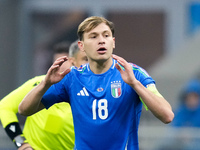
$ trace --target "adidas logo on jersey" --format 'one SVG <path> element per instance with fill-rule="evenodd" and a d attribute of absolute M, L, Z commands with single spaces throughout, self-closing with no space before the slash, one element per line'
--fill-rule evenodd
<path fill-rule="evenodd" d="M 84 86 L 82 90 L 81 89 L 79 93 L 76 94 L 79 96 L 89 96 L 89 94 L 85 88 Z"/>

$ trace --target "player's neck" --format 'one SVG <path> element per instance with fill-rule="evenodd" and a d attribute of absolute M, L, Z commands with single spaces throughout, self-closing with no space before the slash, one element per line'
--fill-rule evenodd
<path fill-rule="evenodd" d="M 109 59 L 103 62 L 99 62 L 93 61 L 89 63 L 90 69 L 94 74 L 100 74 L 104 73 L 109 70 L 109 69 L 112 65 L 113 61 L 112 62 L 112 58 L 109 58 Z"/>

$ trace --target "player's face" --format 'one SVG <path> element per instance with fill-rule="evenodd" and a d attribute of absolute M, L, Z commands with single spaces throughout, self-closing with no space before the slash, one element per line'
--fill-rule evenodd
<path fill-rule="evenodd" d="M 79 50 L 76 55 L 76 57 L 74 57 L 73 61 L 73 65 L 77 67 L 79 67 L 84 64 L 88 62 L 88 59 L 85 52 L 83 51 L 81 51 Z"/>
<path fill-rule="evenodd" d="M 79 43 L 79 45 L 80 49 L 85 51 L 87 56 L 88 56 L 88 60 L 89 62 L 94 61 L 101 61 L 103 62 L 109 59 L 111 59 L 111 55 L 113 51 L 113 48 L 115 48 L 115 39 L 112 35 L 112 33 L 110 29 L 105 23 L 101 23 L 95 28 L 88 32 L 84 33 L 83 38 L 84 40 Z"/>

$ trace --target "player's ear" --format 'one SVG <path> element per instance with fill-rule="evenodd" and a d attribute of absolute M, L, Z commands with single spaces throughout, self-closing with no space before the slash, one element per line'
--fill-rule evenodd
<path fill-rule="evenodd" d="M 84 51 L 84 46 L 83 41 L 78 41 L 78 45 L 80 50 L 83 51 Z"/>
<path fill-rule="evenodd" d="M 113 50 L 115 47 L 115 37 L 113 37 Z"/>

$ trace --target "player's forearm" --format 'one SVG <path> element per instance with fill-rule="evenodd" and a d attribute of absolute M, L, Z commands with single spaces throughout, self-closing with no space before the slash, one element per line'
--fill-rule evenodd
<path fill-rule="evenodd" d="M 174 116 L 174 114 L 170 105 L 164 98 L 156 95 L 146 88 L 138 81 L 131 85 L 137 93 L 142 99 L 152 113 L 159 119 L 163 122 L 165 123 L 169 123 L 173 120 Z"/>
<path fill-rule="evenodd" d="M 39 111 L 40 109 L 41 111 L 41 106 L 43 106 L 41 102 L 42 97 L 46 91 L 47 91 L 50 86 L 50 85 L 45 84 L 45 83 L 43 80 L 42 82 L 28 93 L 24 98 L 20 104 L 18 110 L 19 114 L 26 116 L 29 116 Z"/>

